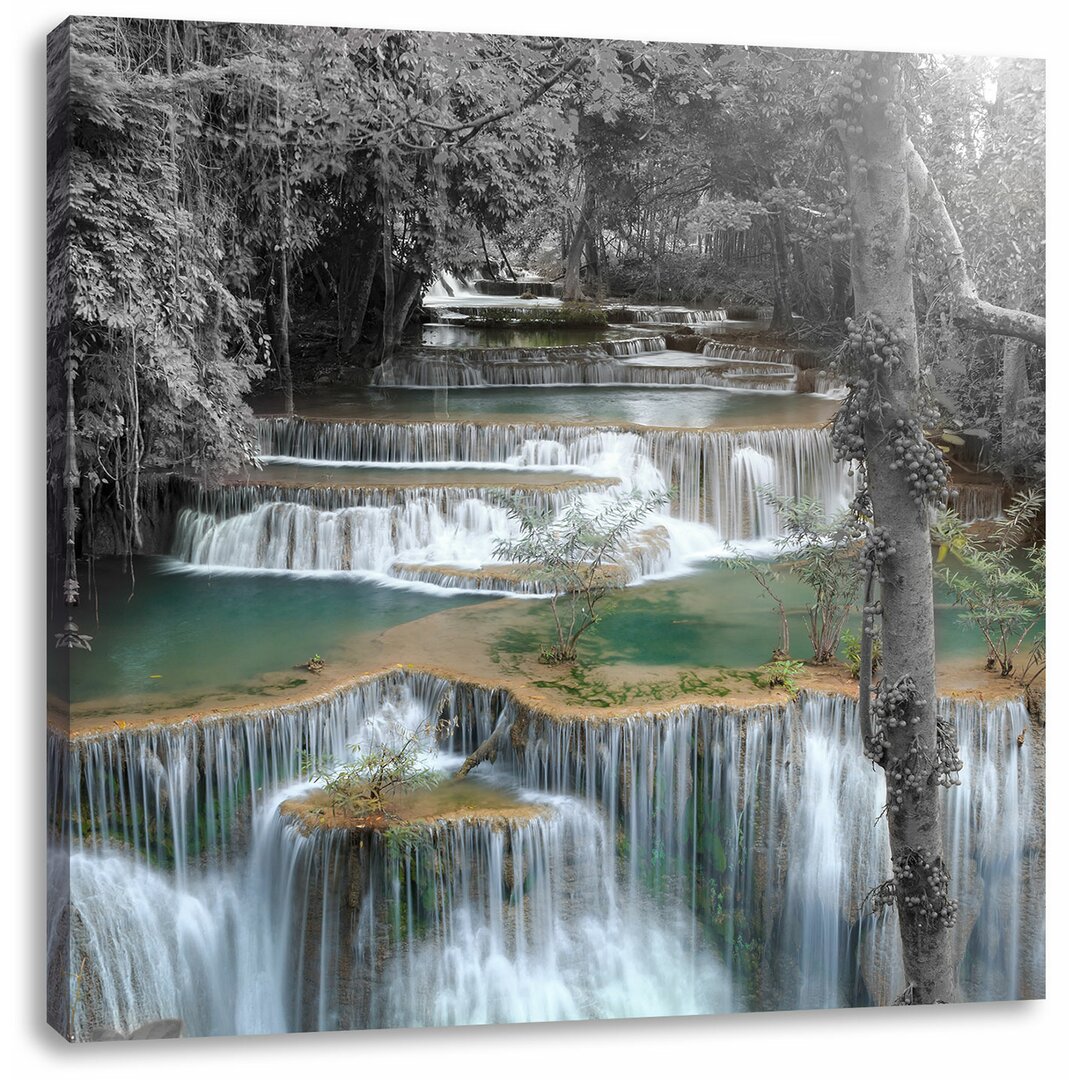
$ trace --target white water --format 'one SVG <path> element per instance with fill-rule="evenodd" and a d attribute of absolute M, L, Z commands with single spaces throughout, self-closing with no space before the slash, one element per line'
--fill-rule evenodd
<path fill-rule="evenodd" d="M 514 770 L 529 786 L 579 793 L 606 806 L 611 823 L 624 822 L 631 863 L 732 938 L 725 962 L 742 979 L 762 981 L 751 1008 L 817 1008 L 892 1001 L 900 991 L 899 941 L 893 912 L 877 918 L 861 903 L 870 890 L 890 876 L 882 774 L 863 756 L 854 702 L 812 694 L 799 706 L 742 710 L 687 709 L 670 716 L 633 718 L 602 725 L 532 719 L 525 747 L 512 757 Z M 1038 747 L 1019 748 L 1015 739 L 1030 723 L 1019 702 L 992 707 L 945 699 L 940 708 L 955 724 L 964 767 L 961 786 L 943 795 L 951 893 L 959 902 L 960 992 L 970 1000 L 1042 997 L 1044 952 Z M 476 726 L 464 746 L 487 735 L 493 726 L 484 699 L 475 695 L 455 707 Z M 761 939 L 758 952 L 744 947 L 755 935 Z"/>
<path fill-rule="evenodd" d="M 304 832 L 277 811 L 283 799 L 306 790 L 302 752 L 348 758 L 350 743 L 381 738 L 451 714 L 464 724 L 436 760 L 451 762 L 516 713 L 503 694 L 398 674 L 321 702 L 215 724 L 89 736 L 72 744 L 70 774 L 83 796 L 71 799 L 71 941 L 58 930 L 51 948 L 83 975 L 75 1017 L 83 1037 L 94 1024 L 127 1031 L 147 1020 L 179 1015 L 191 1034 L 638 1015 L 889 1002 L 899 989 L 895 925 L 864 910 L 861 898 L 888 873 L 882 777 L 861 754 L 854 706 L 846 699 L 811 696 L 800 705 L 745 710 L 696 708 L 599 724 L 523 717 L 524 730 L 485 772 L 540 809 L 536 815 L 433 827 L 421 847 L 392 855 L 376 841 L 360 849 L 343 829 Z M 962 785 L 944 795 L 952 892 L 960 901 L 960 989 L 969 998 L 1037 997 L 1042 995 L 1043 938 L 1037 733 L 1019 704 L 947 703 L 965 763 Z M 130 831 L 136 804 L 146 830 Z"/>
<path fill-rule="evenodd" d="M 691 309 L 672 307 L 628 307 L 634 322 L 646 324 L 678 324 L 721 323 L 727 321 L 726 311 L 722 309 Z"/>
<path fill-rule="evenodd" d="M 633 581 L 680 574 L 730 541 L 765 541 L 780 535 L 780 520 L 762 494 L 767 486 L 785 495 L 816 497 L 832 514 L 849 499 L 850 481 L 833 459 L 826 432 L 797 429 L 739 433 L 664 431 L 641 432 L 537 425 L 319 424 L 300 422 L 264 422 L 264 448 L 279 460 L 286 449 L 307 460 L 333 460 L 340 454 L 353 461 L 407 458 L 413 463 L 451 460 L 457 454 L 496 461 L 509 469 L 567 469 L 597 477 L 618 478 L 618 484 L 579 488 L 574 496 L 563 490 L 532 490 L 519 494 L 535 511 L 549 505 L 557 514 L 572 496 L 596 513 L 636 492 L 677 491 L 674 500 L 650 513 L 626 543 L 620 561 Z M 298 489 L 238 485 L 201 496 L 198 507 L 180 512 L 172 552 L 187 568 L 224 568 L 299 573 L 357 573 L 440 588 L 537 593 L 542 586 L 499 578 L 495 545 L 519 532 L 492 488 L 424 488 L 376 489 L 323 487 Z M 490 568 L 485 577 L 456 576 L 445 568 L 473 571 Z"/>
<path fill-rule="evenodd" d="M 667 350 L 661 337 L 609 341 L 590 346 L 560 346 L 545 348 L 451 350 L 437 347 L 398 354 L 374 371 L 373 385 L 415 389 L 446 388 L 606 386 L 649 385 L 726 389 L 737 388 L 791 392 L 795 389 L 793 365 L 755 360 L 749 354 L 763 350 L 735 348 L 730 359 L 710 360 L 709 355 Z"/>
<path fill-rule="evenodd" d="M 743 539 L 778 534 L 775 521 L 759 534 L 748 522 L 747 501 L 760 502 L 760 493 L 748 487 L 747 458 L 738 454 L 747 448 L 772 461 L 776 489 L 785 496 L 816 498 L 831 515 L 847 504 L 854 488 L 845 466 L 834 462 L 828 432 L 821 429 L 777 429 L 737 432 L 654 429 L 632 433 L 615 428 L 533 424 L 330 422 L 272 419 L 260 421 L 259 432 L 264 453 L 284 458 L 393 463 L 494 463 L 515 468 L 574 469 L 596 476 L 618 477 L 641 490 L 675 486 L 678 490 L 675 512 L 683 521 L 703 522 L 715 528 L 718 539 Z"/>
<path fill-rule="evenodd" d="M 279 713 L 268 726 L 243 720 L 238 727 L 124 734 L 88 742 L 73 769 L 98 796 L 86 802 L 71 830 L 81 838 L 70 861 L 71 946 L 72 969 L 83 971 L 76 1027 L 84 1037 L 93 1025 L 127 1031 L 155 1017 L 181 1017 L 189 1034 L 253 1033 L 336 1027 L 421 1025 L 716 1012 L 732 1008 L 731 986 L 717 957 L 693 953 L 687 915 L 624 902 L 613 843 L 602 814 L 579 799 L 518 791 L 507 799 L 536 801 L 535 815 L 431 827 L 425 842 L 398 855 L 385 850 L 377 839 L 360 849 L 343 830 L 302 831 L 278 807 L 311 786 L 306 780 L 265 783 L 229 809 L 229 842 L 167 866 L 109 838 L 107 820 L 124 817 L 111 777 L 153 809 L 146 820 L 158 839 L 179 840 L 172 801 L 195 817 L 223 812 L 222 794 L 274 760 L 264 779 L 298 772 L 305 740 L 348 758 L 344 738 L 374 744 L 435 719 L 447 685 L 424 679 L 385 683 L 306 712 L 305 707 Z M 189 765 L 202 757 L 212 795 Z"/>

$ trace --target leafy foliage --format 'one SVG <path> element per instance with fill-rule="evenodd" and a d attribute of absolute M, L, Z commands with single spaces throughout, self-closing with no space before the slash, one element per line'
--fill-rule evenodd
<path fill-rule="evenodd" d="M 861 638 L 845 629 L 841 636 L 841 642 L 843 659 L 849 668 L 852 678 L 856 679 L 860 677 L 862 662 L 862 645 Z M 880 637 L 874 636 L 872 640 L 871 655 L 871 676 L 875 675 L 880 665 L 882 653 Z"/>
<path fill-rule="evenodd" d="M 523 497 L 505 497 L 504 504 L 521 531 L 518 536 L 498 541 L 494 554 L 522 566 L 524 575 L 551 591 L 549 604 L 555 631 L 555 641 L 540 652 L 541 661 L 554 664 L 574 661 L 577 657 L 577 643 L 581 636 L 601 620 L 600 604 L 614 586 L 620 583 L 619 567 L 624 543 L 651 512 L 668 500 L 668 492 L 641 493 L 636 490 L 625 497 L 594 506 L 578 494 L 558 512 L 551 508 L 534 509 Z"/>
<path fill-rule="evenodd" d="M 50 447 L 62 448 L 64 364 L 78 364 L 76 442 L 86 522 L 116 519 L 121 549 L 140 547 L 144 476 L 172 469 L 218 474 L 251 460 L 256 451 L 245 393 L 275 365 L 290 409 L 294 345 L 299 338 L 301 358 L 327 351 L 340 362 L 362 350 L 371 364 L 396 347 L 433 268 L 463 266 L 477 236 L 497 234 L 543 202 L 573 131 L 555 96 L 573 82 L 583 94 L 610 77 L 609 53 L 601 43 L 551 39 L 79 17 L 53 38 L 50 61 L 49 216 Z M 49 477 L 58 489 L 63 466 L 54 450 Z"/>
<path fill-rule="evenodd" d="M 1036 632 L 1019 677 L 1026 684 L 1042 670 L 1045 660 L 1045 632 L 1037 629 L 1045 618 L 1045 546 L 1024 546 L 1044 499 L 1039 491 L 1019 492 L 988 539 L 981 541 L 970 538 L 954 514 L 942 515 L 935 527 L 936 540 L 944 546 L 941 554 L 952 553 L 962 565 L 959 571 L 942 565 L 938 574 L 954 595 L 954 602 L 968 609 L 960 617 L 978 628 L 987 646 L 987 668 L 1007 677 L 1016 673 L 1017 655 L 1032 631 Z"/>
<path fill-rule="evenodd" d="M 349 747 L 357 755 L 343 765 L 326 761 L 315 763 L 311 770 L 312 778 L 325 789 L 334 813 L 354 818 L 387 813 L 387 799 L 403 792 L 434 787 L 441 778 L 439 773 L 422 763 L 422 748 L 417 732 L 410 732 L 398 742 L 382 742 L 366 749 L 360 746 Z"/>
<path fill-rule="evenodd" d="M 754 678 L 756 684 L 769 688 L 777 687 L 782 688 L 789 697 L 794 698 L 798 693 L 799 689 L 797 680 L 804 667 L 803 662 L 788 660 L 776 660 L 764 666 Z"/>
<path fill-rule="evenodd" d="M 828 663 L 835 656 L 849 611 L 856 598 L 860 581 L 859 551 L 865 531 L 864 522 L 849 510 L 830 518 L 817 500 L 782 496 L 774 491 L 764 490 L 764 497 L 780 514 L 783 530 L 778 546 L 779 556 L 789 564 L 790 572 L 813 591 L 814 599 L 807 609 L 806 623 L 815 663 Z M 783 652 L 787 647 L 787 614 L 775 588 L 778 577 L 776 570 L 742 555 L 724 560 L 730 567 L 750 574 L 777 605 L 781 620 L 781 637 Z"/>

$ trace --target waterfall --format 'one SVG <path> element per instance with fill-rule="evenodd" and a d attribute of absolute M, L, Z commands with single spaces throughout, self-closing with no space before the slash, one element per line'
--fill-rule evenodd
<path fill-rule="evenodd" d="M 258 423 L 263 452 L 286 458 L 337 460 L 359 462 L 502 463 L 514 466 L 576 467 L 595 476 L 616 476 L 641 490 L 675 486 L 678 494 L 671 512 L 681 521 L 708 523 L 723 540 L 775 536 L 779 529 L 763 508 L 755 483 L 762 472 L 749 469 L 752 459 L 739 451 L 752 451 L 772 462 L 773 483 L 781 495 L 817 499 L 829 514 L 839 511 L 850 500 L 853 485 L 845 466 L 834 461 L 828 432 L 821 429 L 776 429 L 740 432 L 654 429 L 627 431 L 614 427 L 529 424 L 331 422 L 266 418 Z"/>
<path fill-rule="evenodd" d="M 861 899 L 889 873 L 882 776 L 862 754 L 855 704 L 847 698 L 807 695 L 789 705 L 743 709 L 701 706 L 607 720 L 559 720 L 516 704 L 503 692 L 399 672 L 309 703 L 195 723 L 52 739 L 50 767 L 67 770 L 67 785 L 50 776 L 53 820 L 61 822 L 72 857 L 56 835 L 49 868 L 70 869 L 66 917 L 53 920 L 52 951 L 81 976 L 75 1022 L 81 1036 L 100 1023 L 123 1031 L 160 1016 L 181 1016 L 191 1034 L 725 1011 L 734 1008 L 804 1008 L 889 1002 L 900 988 L 896 918 L 870 914 Z M 943 700 L 940 711 L 955 727 L 965 765 L 962 785 L 943 794 L 945 850 L 960 911 L 957 933 L 961 994 L 974 1000 L 1042 996 L 1043 953 L 1041 734 L 1020 704 Z M 396 849 L 356 829 L 309 827 L 285 807 L 311 789 L 309 761 L 326 753 L 342 761 L 364 746 L 449 717 L 461 721 L 440 750 L 457 760 L 493 731 L 500 716 L 510 723 L 496 765 L 479 767 L 480 782 L 505 786 L 512 810 L 425 823 Z"/>
<path fill-rule="evenodd" d="M 794 356 L 792 350 L 757 346 L 750 346 L 734 343 L 718 341 L 707 341 L 702 348 L 702 355 L 714 359 L 722 359 L 734 361 L 748 370 L 755 368 L 772 373 L 795 375 Z"/>
<path fill-rule="evenodd" d="M 659 335 L 651 335 L 646 337 L 638 337 L 604 342 L 603 346 L 610 355 L 617 358 L 625 358 L 652 352 L 652 353 L 666 351 L 666 342 L 664 337 Z"/>
<path fill-rule="evenodd" d="M 535 512 L 549 507 L 557 515 L 571 498 L 596 511 L 633 491 L 675 490 L 674 500 L 650 514 L 628 541 L 617 561 L 629 581 L 683 571 L 692 561 L 715 551 L 722 541 L 762 540 L 780 535 L 781 521 L 762 493 L 768 487 L 785 496 L 817 498 L 831 515 L 850 500 L 851 480 L 833 459 L 827 431 L 799 429 L 729 432 L 647 429 L 639 431 L 547 425 L 406 424 L 340 423 L 278 420 L 261 422 L 262 445 L 276 458 L 415 461 L 498 463 L 512 469 L 567 468 L 594 478 L 574 487 L 527 488 L 517 495 Z M 365 574 L 442 588 L 521 593 L 544 592 L 542 586 L 502 567 L 493 550 L 499 540 L 516 536 L 519 526 L 493 494 L 505 489 L 440 486 L 385 488 L 320 485 L 311 488 L 237 483 L 202 493 L 177 518 L 172 550 L 182 569 L 224 567 L 275 572 Z"/>
<path fill-rule="evenodd" d="M 837 398 L 844 398 L 848 392 L 848 378 L 826 371 L 818 371 L 814 377 L 813 392 L 819 394 Z"/>
<path fill-rule="evenodd" d="M 396 562 L 460 563 L 478 567 L 491 557 L 492 543 L 515 534 L 507 510 L 463 493 L 458 498 L 406 497 L 400 505 L 359 507 L 324 511 L 298 503 L 272 503 L 224 520 L 188 509 L 178 516 L 173 553 L 188 566 L 223 567 L 292 571 L 389 573 Z"/>
<path fill-rule="evenodd" d="M 429 287 L 423 298 L 424 303 L 441 300 L 451 300 L 456 296 L 468 290 L 467 284 L 450 272 L 444 272 L 436 275 L 435 279 Z"/>
<path fill-rule="evenodd" d="M 124 1031 L 159 1016 L 181 1016 L 190 1034 L 243 1033 L 347 1027 L 722 1012 L 732 1007 L 728 980 L 717 960 L 692 954 L 693 935 L 681 915 L 622 901 L 614 842 L 599 811 L 573 799 L 536 794 L 534 805 L 492 816 L 429 824 L 400 851 L 392 851 L 375 835 L 334 828 L 306 828 L 284 807 L 307 790 L 308 754 L 348 758 L 353 740 L 375 744 L 389 730 L 410 730 L 445 715 L 446 684 L 429 677 L 394 675 L 316 703 L 202 725 L 116 732 L 72 741 L 71 862 L 54 847 L 54 858 L 70 866 L 69 916 L 71 967 L 84 973 L 76 1009 L 79 1034 L 98 1024 Z M 187 859 L 158 857 L 184 847 L 170 803 L 219 823 L 228 843 L 189 849 Z M 146 822 L 161 846 L 148 854 L 136 837 L 122 837 L 115 829 L 130 805 L 126 792 L 152 810 Z M 236 794 L 226 822 L 222 790 Z"/>
<path fill-rule="evenodd" d="M 406 928 L 416 926 L 425 913 L 435 929 L 426 936 L 404 941 L 387 972 L 386 1014 L 374 1022 L 414 1025 L 487 1023 L 666 1015 L 729 1011 L 732 1002 L 727 977 L 714 956 L 693 954 L 693 938 L 685 915 L 619 895 L 615 846 L 601 814 L 574 799 L 556 799 L 541 805 L 545 813 L 501 831 L 461 823 L 436 835 L 434 849 L 417 855 L 406 898 Z M 436 899 L 429 912 L 416 899 L 424 895 Z"/>
<path fill-rule="evenodd" d="M 690 310 L 675 308 L 652 308 L 632 307 L 627 309 L 634 323 L 673 324 L 689 324 L 727 322 L 727 312 L 723 309 Z"/>
<path fill-rule="evenodd" d="M 806 695 L 797 705 L 742 710 L 693 707 L 670 714 L 604 722 L 555 721 L 523 709 L 514 740 L 513 769 L 527 786 L 579 795 L 604 806 L 612 828 L 625 832 L 630 863 L 645 881 L 674 892 L 724 946 L 725 958 L 754 1008 L 814 1008 L 890 1002 L 899 993 L 898 936 L 894 912 L 875 918 L 861 902 L 870 889 L 890 876 L 882 774 L 863 756 L 855 703 L 847 698 Z M 942 699 L 940 712 L 955 725 L 964 767 L 963 784 L 943 795 L 944 831 L 954 897 L 960 901 L 961 994 L 973 1000 L 1043 996 L 1043 914 L 1038 739 L 1020 702 L 997 705 Z M 466 751 L 492 731 L 491 700 L 473 692 L 455 693 L 450 707 L 465 720 L 461 747 Z M 1016 745 L 1024 728 L 1037 742 Z"/>
<path fill-rule="evenodd" d="M 1003 486 L 999 484 L 976 484 L 954 483 L 947 504 L 963 522 L 999 519 L 1003 513 Z"/>
<path fill-rule="evenodd" d="M 691 354 L 675 354 L 680 364 L 631 363 L 619 360 L 590 357 L 577 348 L 575 357 L 564 359 L 559 356 L 535 360 L 525 358 L 500 360 L 488 357 L 476 360 L 437 355 L 450 350 L 432 350 L 429 356 L 398 355 L 375 371 L 372 384 L 416 389 L 504 387 L 649 385 L 790 392 L 794 391 L 794 367 L 789 371 L 776 365 L 739 366 L 745 370 L 727 370 L 727 365 L 713 367 L 693 358 Z M 615 353 L 614 357 L 653 354 L 662 350 L 641 346 L 637 352 L 626 354 Z M 526 353 L 555 350 L 491 350 L 478 350 L 485 353 Z M 601 357 L 609 357 L 608 351 L 600 350 Z M 612 347 L 623 343 L 607 342 Z"/>
<path fill-rule="evenodd" d="M 190 498 L 194 510 L 221 520 L 271 506 L 292 503 L 320 511 L 402 508 L 416 502 L 436 503 L 442 513 L 453 514 L 460 504 L 490 499 L 497 493 L 510 491 L 534 511 L 538 511 L 569 492 L 602 492 L 616 481 L 594 475 L 590 478 L 577 478 L 579 474 L 567 470 L 568 482 L 549 485 L 531 485 L 520 487 L 497 483 L 490 486 L 461 486 L 452 483 L 436 484 L 408 484 L 408 472 L 403 473 L 404 484 L 396 485 L 377 484 L 337 485 L 320 483 L 313 486 L 254 483 L 225 484 L 214 488 L 198 488 Z"/>
<path fill-rule="evenodd" d="M 343 758 L 349 745 L 403 712 L 419 717 L 437 714 L 450 686 L 434 676 L 394 673 L 304 703 L 228 717 L 158 727 L 128 728 L 72 740 L 69 747 L 57 736 L 50 757 L 50 818 L 57 836 L 64 836 L 75 854 L 116 843 L 149 866 L 173 866 L 182 878 L 189 866 L 230 854 L 240 823 L 253 820 L 261 789 L 289 778 L 311 775 L 309 763 L 325 757 Z"/>
<path fill-rule="evenodd" d="M 228 516 L 202 510 L 184 509 L 177 518 L 173 547 L 180 569 L 230 568 L 297 573 L 343 573 L 369 574 L 443 587 L 546 594 L 550 588 L 494 555 L 498 540 L 518 536 L 519 529 L 506 506 L 494 503 L 467 489 L 404 489 L 385 492 L 345 491 L 348 498 L 374 494 L 373 504 L 325 510 L 302 502 L 265 502 Z M 657 511 L 627 538 L 613 560 L 627 582 L 679 569 L 699 552 L 715 547 L 715 536 L 705 527 L 673 519 Z M 576 490 L 585 510 L 598 512 L 633 489 L 655 490 L 663 486 L 655 469 L 632 453 L 623 455 L 627 480 L 613 489 L 610 484 L 584 485 Z M 567 491 L 534 489 L 518 494 L 533 511 L 548 507 L 557 515 L 568 497 Z M 241 506 L 260 494 L 258 487 L 222 491 L 217 509 Z M 327 491 L 314 491 L 322 503 Z"/>

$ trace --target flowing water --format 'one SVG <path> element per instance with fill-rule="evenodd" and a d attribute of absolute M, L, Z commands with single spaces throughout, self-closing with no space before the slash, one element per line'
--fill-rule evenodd
<path fill-rule="evenodd" d="M 586 662 L 715 668 L 759 665 L 773 647 L 777 620 L 750 580 L 711 558 L 736 546 L 767 554 L 783 527 L 765 492 L 816 499 L 832 514 L 850 501 L 853 479 L 832 459 L 823 398 L 793 393 L 794 358 L 785 351 L 711 340 L 700 353 L 671 352 L 655 325 L 723 323 L 724 311 L 633 309 L 633 326 L 610 332 L 472 327 L 463 311 L 544 307 L 560 302 L 493 296 L 447 277 L 425 300 L 445 320 L 377 373 L 384 386 L 297 397 L 300 416 L 258 420 L 263 465 L 216 486 L 187 485 L 167 556 L 98 565 L 101 604 L 93 652 L 72 657 L 69 686 L 52 688 L 106 717 L 134 709 L 150 724 L 49 739 L 49 976 L 54 1022 L 78 1038 L 176 1016 L 193 1035 L 659 1015 L 886 1004 L 901 990 L 896 919 L 867 911 L 862 898 L 890 873 L 881 776 L 863 755 L 854 706 L 848 698 L 806 694 L 789 705 L 740 709 L 704 705 L 597 720 L 558 719 L 520 705 L 506 693 L 401 670 L 323 694 L 295 662 L 315 654 L 358 671 L 374 635 L 425 616 L 506 593 L 493 646 L 535 649 L 542 587 L 497 553 L 519 530 L 513 509 L 557 518 L 573 503 L 601 513 L 638 492 L 663 496 L 613 559 L 629 588 L 583 647 Z M 975 1000 L 1043 995 L 1041 730 L 1020 705 L 943 700 L 938 708 L 957 727 L 964 782 L 944 795 L 947 853 L 960 915 L 956 948 L 962 995 Z M 499 752 L 462 786 L 448 780 L 411 805 L 408 828 L 337 818 L 331 784 L 378 746 L 415 738 L 422 763 L 445 777 L 493 734 Z M 977 636 L 944 604 L 938 613 L 941 656 L 978 650 Z M 217 702 L 245 709 L 158 727 L 154 708 L 206 710 Z M 1001 511 L 989 489 L 958 492 L 960 513 L 989 518 Z M 312 695 L 292 704 L 259 704 L 296 688 Z M 795 611 L 808 598 L 786 582 L 783 599 Z"/>
<path fill-rule="evenodd" d="M 861 897 L 887 874 L 887 838 L 876 818 L 883 796 L 881 777 L 862 755 L 854 708 L 847 699 L 811 696 L 789 706 L 742 710 L 698 707 L 601 724 L 558 721 L 518 708 L 504 694 L 402 673 L 316 702 L 204 725 L 113 732 L 51 747 L 55 861 L 70 848 L 70 906 L 52 943 L 54 978 L 88 968 L 75 1009 L 78 1033 L 101 1024 L 124 1030 L 157 1016 L 181 1016 L 191 1034 L 674 1014 L 754 1008 L 811 1008 L 884 1002 L 899 990 L 895 924 L 864 909 Z M 945 796 L 948 855 L 961 912 L 962 988 L 970 999 L 1041 995 L 1040 819 L 1035 762 L 1040 749 L 1021 704 L 942 703 L 958 729 L 966 783 Z M 308 827 L 282 807 L 311 790 L 310 760 L 343 760 L 396 731 L 436 726 L 441 716 L 460 721 L 449 738 L 425 737 L 432 761 L 449 768 L 500 724 L 516 732 L 495 767 L 480 766 L 480 781 L 505 794 L 507 813 L 430 820 L 399 845 L 342 827 Z"/>

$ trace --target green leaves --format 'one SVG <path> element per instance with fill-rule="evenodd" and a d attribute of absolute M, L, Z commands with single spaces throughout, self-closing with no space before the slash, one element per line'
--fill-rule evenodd
<path fill-rule="evenodd" d="M 615 585 L 623 583 L 622 548 L 648 515 L 669 500 L 669 491 L 643 493 L 635 490 L 620 498 L 595 505 L 578 493 L 558 511 L 551 507 L 536 509 L 520 496 L 504 496 L 500 501 L 519 528 L 519 535 L 496 542 L 493 554 L 517 565 L 524 576 L 552 592 L 549 602 L 557 640 L 540 654 L 543 662 L 556 663 L 575 659 L 577 639 L 600 620 L 599 603 Z"/>
<path fill-rule="evenodd" d="M 942 565 L 936 573 L 953 594 L 955 604 L 967 608 L 960 618 L 980 630 L 987 647 L 988 667 L 995 667 L 1004 678 L 1014 673 L 1017 651 L 1045 618 L 1045 547 L 1038 545 L 1025 550 L 1023 546 L 1042 506 L 1042 493 L 1032 490 L 1018 493 L 989 537 L 980 541 L 967 536 L 954 515 L 943 515 L 935 525 L 935 540 L 943 544 L 959 563 L 958 569 Z M 1041 660 L 1044 634 L 1037 632 L 1033 638 L 1028 661 L 1020 675 L 1023 679 Z"/>

